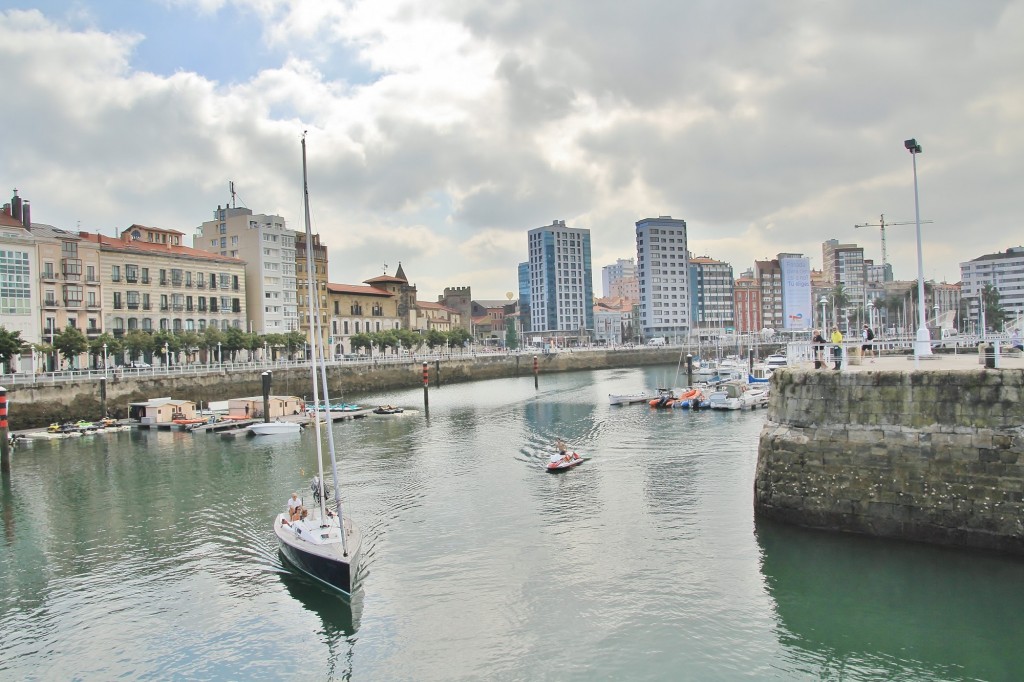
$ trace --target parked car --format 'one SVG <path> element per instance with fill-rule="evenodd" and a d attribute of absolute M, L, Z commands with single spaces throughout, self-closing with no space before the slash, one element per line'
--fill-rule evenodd
<path fill-rule="evenodd" d="M 144 361 L 134 361 L 130 363 L 130 367 L 135 368 L 147 369 L 152 367 L 150 364 Z"/>

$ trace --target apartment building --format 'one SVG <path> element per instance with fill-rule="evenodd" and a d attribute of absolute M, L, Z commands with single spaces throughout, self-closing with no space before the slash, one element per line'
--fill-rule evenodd
<path fill-rule="evenodd" d="M 103 316 L 103 290 L 100 275 L 102 269 L 100 247 L 83 239 L 81 235 L 62 230 L 49 225 L 33 223 L 30 231 L 36 243 L 41 285 L 42 335 L 44 342 L 52 343 L 55 336 L 68 327 L 75 327 L 91 340 L 99 336 L 105 328 Z"/>
<path fill-rule="evenodd" d="M 530 266 L 529 262 L 520 262 L 517 267 L 518 292 L 519 294 L 519 333 L 524 334 L 530 332 L 532 328 L 530 319 L 531 313 L 531 307 L 530 292 L 531 288 L 530 279 Z"/>
<path fill-rule="evenodd" d="M 689 257 L 688 263 L 690 282 L 691 319 L 694 328 L 728 331 L 733 329 L 735 325 L 733 268 L 730 264 L 707 257 Z"/>
<path fill-rule="evenodd" d="M 287 228 L 283 218 L 276 215 L 254 214 L 249 208 L 219 207 L 214 212 L 214 219 L 203 223 L 194 239 L 194 248 L 244 261 L 247 286 L 245 292 L 245 307 L 249 315 L 250 328 L 258 334 L 283 333 L 300 330 L 298 306 L 295 232 Z"/>
<path fill-rule="evenodd" d="M 759 284 L 752 271 L 747 271 L 734 281 L 734 311 L 735 329 L 737 333 L 759 332 L 763 327 L 761 315 L 761 294 Z"/>
<path fill-rule="evenodd" d="M 986 254 L 960 264 L 961 273 L 962 295 L 967 300 L 970 319 L 975 322 L 979 322 L 979 298 L 983 288 L 987 283 L 998 291 L 1000 304 L 1010 320 L 1019 325 L 1021 316 L 1024 315 L 1024 247 L 1010 247 L 1003 252 Z"/>
<path fill-rule="evenodd" d="M 328 346 L 336 357 L 352 352 L 351 339 L 353 335 L 371 333 L 402 328 L 402 321 L 398 309 L 398 295 L 380 286 L 327 283 L 327 287 L 329 332 Z"/>
<path fill-rule="evenodd" d="M 310 323 L 308 274 L 307 267 L 307 253 L 311 251 L 313 255 L 313 273 L 315 292 L 314 298 L 318 301 L 321 329 L 319 343 L 326 348 L 330 334 L 328 320 L 330 321 L 328 301 L 328 255 L 326 245 L 322 244 L 318 234 L 312 234 L 312 249 L 307 248 L 305 231 L 293 231 L 295 247 L 295 256 L 297 303 L 300 331 L 309 338 Z"/>
<path fill-rule="evenodd" d="M 248 320 L 245 297 L 246 283 L 245 263 L 239 259 L 184 246 L 182 232 L 135 224 L 122 231 L 117 238 L 81 231 L 81 245 L 95 246 L 99 250 L 98 280 L 103 292 L 102 308 L 103 328 L 118 338 L 133 330 L 182 332 L 191 331 L 201 333 L 210 326 L 225 331 L 231 328 L 246 330 Z"/>
<path fill-rule="evenodd" d="M 594 329 L 590 230 L 567 227 L 564 220 L 556 220 L 549 225 L 529 230 L 527 234 L 530 278 L 530 333 L 541 337 L 560 336 L 576 337 L 580 341 Z"/>
<path fill-rule="evenodd" d="M 842 244 L 836 239 L 826 240 L 822 245 L 823 261 L 823 271 L 827 280 L 833 286 L 842 285 L 851 304 L 862 305 L 866 303 L 866 274 L 864 254 L 864 249 L 854 244 Z"/>
<path fill-rule="evenodd" d="M 602 298 L 614 298 L 624 296 L 621 292 L 623 280 L 629 280 L 636 287 L 636 267 L 634 259 L 618 259 L 615 264 L 609 265 L 602 267 Z M 614 290 L 617 284 L 618 291 Z"/>
<path fill-rule="evenodd" d="M 11 204 L 5 204 L 0 212 L 0 325 L 11 332 L 19 332 L 22 340 L 35 344 L 42 340 L 41 309 L 39 292 L 43 281 L 37 277 L 40 272 L 36 240 L 23 222 L 19 205 L 17 218 L 13 213 Z"/>
<path fill-rule="evenodd" d="M 670 215 L 640 220 L 635 225 L 636 234 L 637 264 L 636 270 L 639 289 L 639 327 L 644 338 L 661 337 L 686 337 L 691 329 L 691 313 L 686 223 L 680 219 L 673 219 Z"/>
<path fill-rule="evenodd" d="M 754 273 L 760 292 L 761 320 L 764 327 L 779 330 L 783 329 L 784 320 L 782 271 L 778 259 L 754 262 Z"/>
<path fill-rule="evenodd" d="M 417 301 L 412 314 L 412 328 L 424 333 L 434 330 L 446 333 L 464 325 L 459 312 L 440 303 L 425 301 Z"/>

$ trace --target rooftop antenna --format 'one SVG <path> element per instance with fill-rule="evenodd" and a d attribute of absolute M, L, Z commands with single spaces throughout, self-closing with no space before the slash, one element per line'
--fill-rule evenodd
<path fill-rule="evenodd" d="M 858 224 L 853 227 L 857 228 L 876 227 L 880 228 L 881 238 L 882 265 L 883 271 L 888 264 L 887 253 L 886 235 L 885 230 L 886 226 L 912 225 L 916 225 L 916 221 L 892 222 L 886 223 L 883 213 L 880 216 L 880 222 L 876 224 L 872 223 Z M 921 220 L 921 224 L 933 223 L 933 220 Z"/>
<path fill-rule="evenodd" d="M 388 267 L 386 262 L 384 262 L 383 267 L 385 277 L 387 273 L 387 267 Z"/>
<path fill-rule="evenodd" d="M 235 202 L 236 193 L 235 192 L 234 182 L 229 179 L 229 189 L 231 196 L 231 207 L 234 208 L 236 207 Z"/>

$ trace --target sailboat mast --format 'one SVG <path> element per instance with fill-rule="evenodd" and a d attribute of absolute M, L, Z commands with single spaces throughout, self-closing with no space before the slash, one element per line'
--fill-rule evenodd
<path fill-rule="evenodd" d="M 334 493 L 344 556 L 348 556 L 347 543 L 341 502 L 333 433 L 330 415 L 330 403 L 323 346 L 320 342 L 321 334 L 321 326 L 318 290 L 315 285 L 314 273 L 314 255 L 309 203 L 305 134 L 301 139 L 302 151 L 304 206 L 308 307 L 310 322 L 310 332 L 311 354 L 314 361 L 311 365 L 313 385 L 314 411 L 318 461 L 321 485 L 324 483 L 322 449 L 320 429 L 320 406 L 316 368 L 319 363 L 321 374 L 321 383 L 327 417 L 327 436 L 334 488 Z M 321 497 L 321 518 L 326 519 L 326 496 L 322 488 Z"/>
<path fill-rule="evenodd" d="M 318 476 L 320 483 L 320 489 L 319 494 L 321 519 L 326 519 L 325 481 L 323 470 L 322 443 L 320 428 L 320 406 L 315 359 L 316 338 L 311 324 L 309 337 L 311 354 L 310 363 L 312 383 L 314 412 L 313 418 L 316 437 L 316 445 L 318 469 Z M 303 185 L 305 224 L 305 229 L 308 241 L 311 230 L 310 226 L 309 199 L 307 176 L 305 132 L 301 140 L 302 156 Z M 309 303 L 309 308 L 312 312 L 314 291 L 312 284 L 312 274 L 309 270 L 309 263 L 311 259 L 307 258 L 307 272 L 310 284 L 308 289 Z"/>

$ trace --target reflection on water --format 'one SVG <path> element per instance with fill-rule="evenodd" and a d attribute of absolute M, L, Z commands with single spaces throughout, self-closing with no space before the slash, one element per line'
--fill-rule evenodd
<path fill-rule="evenodd" d="M 608 406 L 608 393 L 627 393 L 672 383 L 673 367 L 543 375 L 536 390 L 531 377 L 431 388 L 431 411 L 335 423 L 343 504 L 363 532 L 361 588 L 352 604 L 296 573 L 282 560 L 270 524 L 293 490 L 305 496 L 316 465 L 313 429 L 293 439 L 230 439 L 179 432 L 131 432 L 18 447 L 12 476 L 0 490 L 4 532 L 0 564 L 0 679 L 412 679 L 419 680 L 482 679 L 997 679 L 1024 666 L 1013 640 L 1022 575 L 1014 561 L 773 528 L 753 521 L 752 493 L 756 448 L 764 413 L 719 413 Z M 558 436 L 589 461 L 554 476 L 544 466 Z M 365 404 L 421 405 L 421 389 L 362 398 Z"/>
<path fill-rule="evenodd" d="M 1024 609 L 1024 592 L 1006 586 L 1024 584 L 1024 566 L 1017 560 L 920 545 L 806 530 L 758 519 L 755 536 L 762 551 L 762 571 L 778 617 L 780 641 L 792 659 L 819 666 L 824 676 L 848 679 L 959 679 L 1020 680 L 1022 631 L 1018 624 Z"/>

